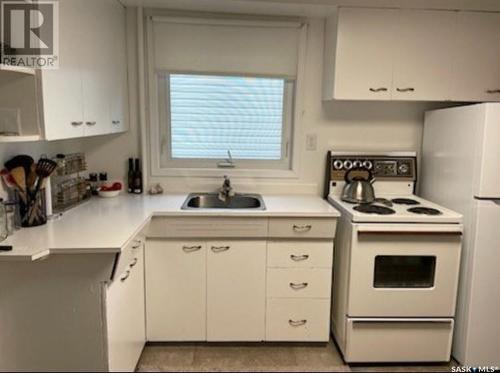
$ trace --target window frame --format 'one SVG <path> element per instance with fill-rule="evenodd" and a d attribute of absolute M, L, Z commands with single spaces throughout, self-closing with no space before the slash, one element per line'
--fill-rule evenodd
<path fill-rule="evenodd" d="M 156 76 L 158 87 L 158 114 L 160 138 L 156 141 L 160 141 L 160 164 L 162 168 L 173 168 L 190 169 L 194 168 L 219 169 L 225 169 L 217 165 L 221 162 L 223 162 L 228 158 L 187 158 L 181 159 L 172 157 L 172 151 L 171 119 L 169 90 L 167 89 L 169 77 L 174 74 L 218 76 L 237 76 L 233 74 L 229 74 L 186 72 L 176 72 L 157 70 Z M 293 115 L 295 96 L 295 80 L 289 79 L 285 77 L 267 76 L 250 76 L 254 78 L 264 78 L 283 79 L 285 82 L 285 92 L 284 92 L 282 133 L 281 142 L 281 158 L 278 160 L 234 159 L 235 168 L 229 169 L 238 169 L 291 170 L 291 159 L 293 124 Z"/>
<path fill-rule="evenodd" d="M 308 23 L 303 21 L 300 31 L 300 37 L 298 51 L 297 74 L 293 77 L 281 77 L 295 81 L 290 122 L 291 126 L 288 148 L 288 156 L 289 168 L 262 168 L 242 167 L 246 162 L 239 160 L 235 161 L 236 168 L 218 168 L 215 163 L 213 168 L 199 167 L 194 164 L 189 167 L 181 165 L 170 167 L 162 167 L 161 160 L 161 145 L 159 140 L 162 132 L 160 128 L 161 116 L 158 93 L 159 89 L 157 74 L 166 72 L 154 68 L 153 29 L 153 15 L 148 15 L 146 22 L 145 49 L 146 82 L 147 87 L 145 97 L 148 112 L 146 118 L 148 124 L 146 133 L 147 137 L 145 145 L 149 148 L 149 171 L 151 177 L 220 177 L 229 173 L 234 178 L 279 179 L 284 178 L 295 179 L 299 178 L 300 168 L 301 148 L 299 144 L 303 136 L 300 127 L 300 119 L 303 114 L 305 62 L 306 56 Z M 172 70 L 167 73 L 188 73 L 204 75 L 210 75 L 205 71 L 176 71 Z M 218 72 L 212 72 L 216 75 L 244 76 L 247 74 L 241 74 Z M 273 79 L 277 76 L 268 76 Z M 189 162 L 194 160 L 185 160 Z"/>

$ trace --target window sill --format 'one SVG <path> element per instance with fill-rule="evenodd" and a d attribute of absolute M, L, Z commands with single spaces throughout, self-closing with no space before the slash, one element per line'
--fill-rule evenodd
<path fill-rule="evenodd" d="M 254 169 L 222 168 L 215 169 L 211 168 L 163 168 L 159 169 L 152 169 L 152 177 L 163 177 L 167 176 L 172 177 L 222 177 L 225 175 L 230 175 L 231 177 L 271 179 L 298 179 L 298 174 L 293 170 Z"/>

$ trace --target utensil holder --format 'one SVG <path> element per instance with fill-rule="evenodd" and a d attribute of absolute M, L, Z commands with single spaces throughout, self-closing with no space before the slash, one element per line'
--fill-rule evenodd
<path fill-rule="evenodd" d="M 19 195 L 19 210 L 21 221 L 21 227 L 34 227 L 46 224 L 47 220 L 46 209 L 45 193 L 42 191 L 34 196 L 29 194 L 25 196 L 26 198 Z"/>

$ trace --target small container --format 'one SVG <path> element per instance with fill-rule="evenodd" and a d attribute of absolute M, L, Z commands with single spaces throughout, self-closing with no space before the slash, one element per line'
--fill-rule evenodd
<path fill-rule="evenodd" d="M 0 241 L 1 241 L 5 240 L 8 236 L 7 223 L 7 214 L 6 207 L 3 201 L 4 200 L 0 198 Z"/>
<path fill-rule="evenodd" d="M 7 232 L 9 236 L 13 234 L 14 234 L 15 230 L 19 229 L 20 225 L 18 221 L 17 210 L 17 203 L 14 201 L 6 201 L 5 204 L 7 216 Z"/>

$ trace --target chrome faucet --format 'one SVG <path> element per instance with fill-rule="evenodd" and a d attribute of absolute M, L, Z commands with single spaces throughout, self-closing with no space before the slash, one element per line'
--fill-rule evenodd
<path fill-rule="evenodd" d="M 231 183 L 230 178 L 226 175 L 224 175 L 224 181 L 221 188 L 219 189 L 218 198 L 220 200 L 224 202 L 228 202 L 229 199 L 235 195 L 235 193 L 234 189 L 231 185 Z"/>

